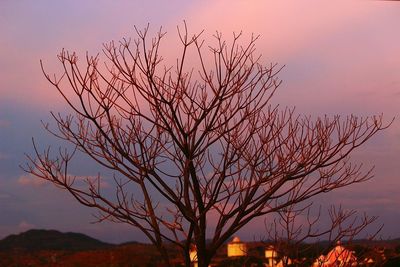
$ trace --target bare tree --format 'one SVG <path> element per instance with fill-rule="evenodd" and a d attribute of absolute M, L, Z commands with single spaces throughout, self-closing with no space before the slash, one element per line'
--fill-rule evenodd
<path fill-rule="evenodd" d="M 292 204 L 304 201 L 316 195 L 366 180 L 371 177 L 371 169 L 363 171 L 362 166 L 349 162 L 350 153 L 384 128 L 381 116 L 364 118 L 353 116 L 342 118 L 338 116 L 313 119 L 295 114 L 294 109 L 281 109 L 270 101 L 281 81 L 276 77 L 280 70 L 276 64 L 265 66 L 255 52 L 255 44 L 258 37 L 253 36 L 246 45 L 239 44 L 241 34 L 236 34 L 228 45 L 219 33 L 215 33 L 216 46 L 205 47 L 200 33 L 190 36 L 185 26 L 184 31 L 178 29 L 182 51 L 174 66 L 164 66 L 159 50 L 164 34 L 161 29 L 153 39 L 148 38 L 148 28 L 141 30 L 136 29 L 137 39 L 104 44 L 105 65 L 99 64 L 100 56 L 87 56 L 84 65 L 78 65 L 78 56 L 63 50 L 58 56 L 64 70 L 60 77 L 51 76 L 44 70 L 46 78 L 58 91 L 72 109 L 70 116 L 52 113 L 56 124 L 55 130 L 45 123 L 46 129 L 71 144 L 101 165 L 114 171 L 115 196 L 103 194 L 100 184 L 103 177 L 86 178 L 86 186 L 81 186 L 67 170 L 74 152 L 61 151 L 58 156 L 53 156 L 50 149 L 40 152 L 34 144 L 36 155 L 31 157 L 26 170 L 65 189 L 83 205 L 96 208 L 101 214 L 99 219 L 127 223 L 141 230 L 159 250 L 166 264 L 170 262 L 165 245 L 166 241 L 171 242 L 182 249 L 186 265 L 190 264 L 189 251 L 193 243 L 196 247 L 199 267 L 207 266 L 218 248 L 237 231 L 257 217 L 279 211 Z M 197 68 L 188 67 L 188 51 L 195 52 Z"/>

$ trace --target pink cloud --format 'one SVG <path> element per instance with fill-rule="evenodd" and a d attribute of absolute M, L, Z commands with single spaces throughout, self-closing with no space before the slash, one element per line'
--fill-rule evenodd
<path fill-rule="evenodd" d="M 4 128 L 9 127 L 10 123 L 8 120 L 0 119 L 0 128 Z"/>
<path fill-rule="evenodd" d="M 17 183 L 22 186 L 42 186 L 49 183 L 44 179 L 30 175 L 23 175 L 18 178 Z"/>
<path fill-rule="evenodd" d="M 9 159 L 9 155 L 8 155 L 4 153 L 0 152 L 0 160 L 2 160 Z"/>
<path fill-rule="evenodd" d="M 305 55 L 304 69 L 313 67 L 306 61 L 318 61 L 328 68 L 317 76 L 311 77 L 306 82 L 295 80 L 296 88 L 305 93 L 301 95 L 311 95 L 307 88 L 324 88 L 333 81 L 338 81 L 337 77 L 341 77 L 351 82 L 338 84 L 339 91 L 332 92 L 329 88 L 314 94 L 314 99 L 289 96 L 287 101 L 291 106 L 294 101 L 308 103 L 322 103 L 317 108 L 324 107 L 323 101 L 317 101 L 322 94 L 329 95 L 326 99 L 341 100 L 350 88 L 362 88 L 358 91 L 382 89 L 380 84 L 361 80 L 378 69 L 377 75 L 382 75 L 398 63 L 391 54 L 396 51 L 397 37 L 389 30 L 383 31 L 379 28 L 376 44 L 377 50 L 370 54 L 371 44 L 368 43 L 370 34 L 368 27 L 372 24 L 380 24 L 384 15 L 390 17 L 390 13 L 385 12 L 384 5 L 371 2 L 345 1 L 297 1 L 293 2 L 277 1 L 254 1 L 250 4 L 242 1 L 216 1 L 195 3 L 184 13 L 191 33 L 206 29 L 204 36 L 208 43 L 215 30 L 220 30 L 229 41 L 232 31 L 244 30 L 244 43 L 251 33 L 260 34 L 261 38 L 257 44 L 257 52 L 264 55 L 263 62 L 267 64 L 271 61 L 289 65 L 283 72 L 283 76 L 292 66 L 290 61 L 297 57 Z M 29 105 L 44 106 L 51 110 L 65 105 L 58 93 L 45 79 L 40 69 L 39 59 L 43 59 L 46 69 L 51 74 L 60 72 L 60 65 L 56 56 L 62 46 L 76 51 L 82 61 L 86 50 L 93 54 L 101 50 L 101 43 L 114 39 L 118 40 L 123 36 L 129 37 L 133 35 L 132 27 L 133 21 L 113 21 L 112 23 L 128 25 L 121 27 L 111 27 L 110 21 L 100 20 L 89 20 L 82 23 L 65 17 L 63 22 L 81 26 L 71 31 L 65 28 L 62 36 L 55 37 L 44 35 L 42 41 L 37 41 L 21 53 L 21 41 L 15 45 L 9 45 L 2 57 L 7 66 L 0 78 L 0 92 L 4 98 L 13 101 L 21 101 Z M 179 55 L 181 49 L 170 49 L 177 44 L 176 24 L 182 26 L 182 18 L 177 15 L 162 21 L 152 22 L 152 33 L 161 25 L 169 32 L 163 45 L 163 56 L 175 64 L 175 57 Z M 360 38 L 350 38 L 343 34 L 353 29 L 360 29 L 368 40 Z M 95 10 L 101 14 L 111 9 L 121 8 L 123 14 L 127 9 L 119 5 L 103 5 L 102 9 Z M 6 31 L 4 44 L 13 41 L 15 33 Z M 136 22 L 139 29 L 145 25 L 141 22 Z M 339 59 L 349 58 L 344 65 Z M 365 69 L 371 66 L 376 66 L 375 70 Z M 314 70 L 310 69 L 307 74 L 311 76 Z M 14 90 L 24 90 L 17 95 Z M 79 42 L 76 36 L 84 36 Z M 359 51 L 355 57 L 353 51 Z M 355 75 L 349 77 L 349 72 Z M 368 84 L 368 89 L 362 86 Z M 380 100 L 380 105 L 386 100 Z M 378 61 L 381 57 L 385 61 Z"/>
<path fill-rule="evenodd" d="M 0 193 L 0 200 L 2 199 L 5 200 L 3 199 L 7 199 L 11 198 L 11 195 L 6 193 Z"/>
<path fill-rule="evenodd" d="M 46 185 L 51 184 L 51 182 L 42 178 L 37 177 L 30 174 L 26 175 L 22 175 L 17 179 L 17 183 L 21 186 L 32 186 L 37 187 Z M 94 176 L 78 176 L 70 175 L 70 176 L 75 178 L 75 182 L 79 184 L 80 187 L 82 184 L 85 188 L 87 178 L 88 179 L 93 182 L 97 185 L 96 178 L 98 177 Z M 110 185 L 108 181 L 105 180 L 107 179 L 103 177 L 100 181 L 100 188 L 104 189 L 109 188 L 110 188 Z"/>
<path fill-rule="evenodd" d="M 69 174 L 70 177 L 74 177 L 76 183 L 79 183 L 79 185 L 84 185 L 85 188 L 86 184 L 87 179 L 88 180 L 96 185 L 98 185 L 97 178 L 99 177 L 95 176 L 89 176 L 77 175 L 79 176 Z M 109 182 L 106 181 L 107 178 L 106 177 L 102 177 L 101 176 L 99 186 L 100 184 L 100 188 L 104 189 L 106 188 L 110 188 L 110 186 Z"/>
<path fill-rule="evenodd" d="M 18 224 L 18 226 L 19 230 L 23 231 L 27 231 L 28 230 L 36 227 L 35 225 L 28 222 L 24 220 L 22 221 Z"/>
<path fill-rule="evenodd" d="M 286 57 L 302 50 L 317 39 L 334 34 L 340 29 L 346 28 L 361 24 L 366 21 L 377 11 L 374 5 L 359 2 L 339 1 L 329 2 L 323 1 L 297 1 L 293 2 L 279 1 L 272 2 L 266 1 L 254 1 L 250 4 L 244 1 L 227 2 L 223 1 L 216 1 L 194 5 L 187 17 L 190 28 L 194 28 L 195 30 L 206 29 L 209 31 L 218 30 L 222 32 L 229 37 L 230 33 L 234 31 L 238 32 L 242 30 L 247 34 L 255 33 L 261 35 L 260 43 L 268 58 L 271 54 L 274 58 Z M 223 19 L 220 18 L 223 13 Z"/>

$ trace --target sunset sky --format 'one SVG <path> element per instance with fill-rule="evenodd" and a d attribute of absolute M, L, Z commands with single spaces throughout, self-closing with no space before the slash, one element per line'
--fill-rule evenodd
<path fill-rule="evenodd" d="M 383 238 L 400 238 L 400 128 L 400 3 L 393 1 L 227 1 L 124 1 L 88 0 L 55 1 L 51 0 L 23 1 L 2 0 L 0 4 L 0 238 L 32 228 L 40 228 L 82 232 L 105 241 L 118 242 L 134 240 L 145 241 L 143 235 L 129 226 L 109 223 L 93 224 L 92 210 L 80 206 L 65 192 L 26 174 L 18 167 L 26 162 L 24 153 L 32 153 L 32 136 L 43 146 L 63 144 L 44 132 L 40 121 L 51 121 L 49 111 L 66 111 L 66 104 L 46 80 L 41 72 L 39 60 L 43 60 L 47 70 L 52 73 L 60 70 L 56 56 L 62 48 L 77 52 L 83 58 L 87 50 L 91 54 L 101 53 L 102 43 L 134 36 L 134 27 L 143 28 L 149 23 L 153 31 L 162 26 L 168 34 L 163 44 L 166 57 L 174 58 L 177 54 L 177 37 L 176 27 L 186 21 L 190 32 L 197 33 L 204 29 L 203 38 L 209 41 L 217 29 L 228 39 L 232 37 L 232 32 L 244 31 L 244 40 L 248 40 L 252 33 L 261 35 L 256 47 L 264 64 L 277 63 L 284 68 L 279 75 L 283 82 L 273 101 L 283 106 L 295 107 L 298 113 L 312 116 L 341 114 L 345 116 L 351 114 L 362 116 L 382 114 L 387 122 L 396 117 L 391 127 L 380 133 L 353 154 L 353 161 L 365 163 L 366 168 L 375 166 L 373 180 L 325 195 L 324 202 L 340 204 L 347 209 L 355 209 L 373 216 L 379 216 L 379 224 L 385 225 L 381 233 Z M 264 225 L 259 221 L 238 234 L 246 241 L 262 234 Z M 82 170 L 76 175 L 87 175 L 96 174 L 96 165 L 90 161 L 80 163 Z"/>

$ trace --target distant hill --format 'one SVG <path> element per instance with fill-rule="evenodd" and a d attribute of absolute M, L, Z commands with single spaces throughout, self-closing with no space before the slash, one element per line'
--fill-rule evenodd
<path fill-rule="evenodd" d="M 105 243 L 80 233 L 64 233 L 54 230 L 31 230 L 15 235 L 11 235 L 0 241 L 0 251 L 13 250 L 38 251 L 41 250 L 61 250 L 78 251 L 100 249 L 113 247 L 113 245 Z"/>

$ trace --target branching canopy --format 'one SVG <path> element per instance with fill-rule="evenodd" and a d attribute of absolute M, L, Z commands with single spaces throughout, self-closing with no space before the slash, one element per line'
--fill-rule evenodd
<path fill-rule="evenodd" d="M 68 142 L 103 166 L 115 171 L 115 198 L 102 193 L 100 182 L 103 178 L 88 178 L 86 187 L 79 186 L 68 172 L 69 163 L 74 153 L 60 152 L 59 157 L 52 157 L 50 151 L 39 152 L 35 144 L 36 156 L 31 158 L 27 171 L 67 190 L 82 204 L 100 210 L 102 218 L 127 223 L 139 228 L 159 249 L 166 258 L 165 241 L 173 242 L 187 252 L 193 243 L 197 247 L 200 266 L 210 261 L 216 250 L 233 234 L 255 218 L 277 211 L 323 193 L 371 178 L 370 170 L 362 171 L 361 166 L 349 162 L 350 153 L 384 128 L 381 116 L 364 118 L 354 116 L 313 118 L 296 115 L 295 110 L 272 104 L 271 99 L 281 82 L 277 76 L 281 69 L 276 64 L 265 66 L 255 51 L 256 36 L 245 45 L 239 45 L 241 34 L 235 35 L 229 45 L 219 33 L 213 35 L 218 45 L 206 48 L 200 34 L 189 36 L 187 30 L 178 31 L 183 51 L 175 66 L 165 67 L 159 50 L 164 33 L 160 31 L 154 39 L 148 39 L 148 28 L 136 31 L 138 38 L 104 45 L 105 64 L 100 63 L 100 56 L 91 57 L 87 55 L 83 66 L 79 65 L 77 55 L 64 50 L 58 56 L 64 71 L 60 77 L 53 77 L 43 70 L 48 81 L 58 90 L 72 110 L 70 115 L 53 114 L 57 129 L 46 128 L 58 137 Z M 190 49 L 197 54 L 197 68 L 189 67 L 187 54 Z M 129 190 L 133 185 L 136 190 L 134 194 Z M 216 226 L 209 226 L 211 218 Z"/>

